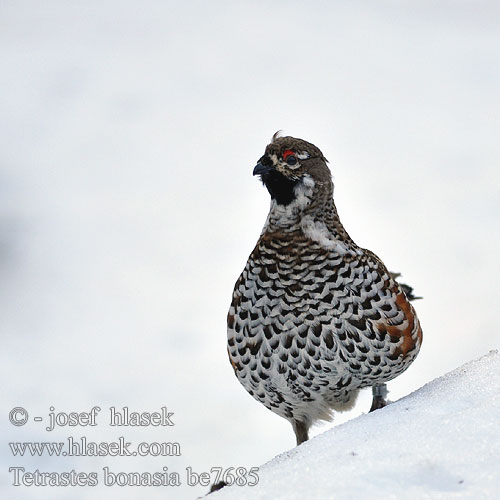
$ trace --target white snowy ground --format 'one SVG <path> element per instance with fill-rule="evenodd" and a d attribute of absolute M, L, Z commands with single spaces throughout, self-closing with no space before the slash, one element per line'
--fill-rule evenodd
<path fill-rule="evenodd" d="M 327 431 L 296 448 L 275 458 L 260 469 L 260 482 L 252 488 L 234 486 L 225 488 L 209 498 L 254 499 L 331 499 L 448 498 L 499 499 L 500 493 L 500 354 L 492 350 L 488 355 L 467 364 L 427 384 L 420 389 L 379 411 L 361 416 Z"/>

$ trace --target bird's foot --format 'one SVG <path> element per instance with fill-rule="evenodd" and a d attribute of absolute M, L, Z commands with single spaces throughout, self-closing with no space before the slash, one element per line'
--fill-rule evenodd
<path fill-rule="evenodd" d="M 386 399 L 388 393 L 386 384 L 379 384 L 381 385 L 376 385 L 372 387 L 372 391 L 373 397 L 372 404 L 369 412 L 372 412 L 376 410 L 384 407 L 388 405 L 388 401 Z"/>
<path fill-rule="evenodd" d="M 380 409 L 386 406 L 387 406 L 388 402 L 383 398 L 380 396 L 374 396 L 372 402 L 371 408 L 370 408 L 369 412 L 372 412 L 378 409 Z"/>
<path fill-rule="evenodd" d="M 201 500 L 214 492 L 219 490 L 228 485 L 227 484 L 227 483 L 223 481 L 218 481 L 220 482 L 214 483 L 211 485 L 208 493 L 202 497 L 197 497 L 197 500 Z"/>

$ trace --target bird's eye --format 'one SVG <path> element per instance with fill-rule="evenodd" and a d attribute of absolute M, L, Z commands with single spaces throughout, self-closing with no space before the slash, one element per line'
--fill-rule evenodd
<path fill-rule="evenodd" d="M 296 165 L 297 161 L 297 159 L 294 152 L 291 150 L 285 150 L 282 156 L 283 158 L 289 166 L 291 166 Z"/>

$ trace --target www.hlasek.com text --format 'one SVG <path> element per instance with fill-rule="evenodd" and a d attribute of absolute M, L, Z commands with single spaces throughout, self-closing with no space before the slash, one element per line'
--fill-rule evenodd
<path fill-rule="evenodd" d="M 66 441 L 56 442 L 10 442 L 9 445 L 13 456 L 90 456 L 99 457 L 110 456 L 114 457 L 119 456 L 181 456 L 181 448 L 179 442 L 141 442 L 134 447 L 131 442 L 126 441 L 123 436 L 119 437 L 117 441 L 104 441 L 100 442 L 88 441 L 86 437 L 76 439 L 70 436 Z"/>

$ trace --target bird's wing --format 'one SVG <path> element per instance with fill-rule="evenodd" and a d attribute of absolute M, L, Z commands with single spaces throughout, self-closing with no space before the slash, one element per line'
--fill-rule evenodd
<path fill-rule="evenodd" d="M 341 357 L 362 359 L 385 353 L 393 359 L 404 359 L 412 353 L 418 352 L 422 339 L 422 332 L 416 313 L 402 287 L 393 277 L 376 255 L 365 249 L 362 255 L 345 262 L 344 266 L 348 266 L 351 272 L 346 277 L 341 292 L 335 294 L 332 303 L 332 318 L 329 331 L 339 342 Z"/>

